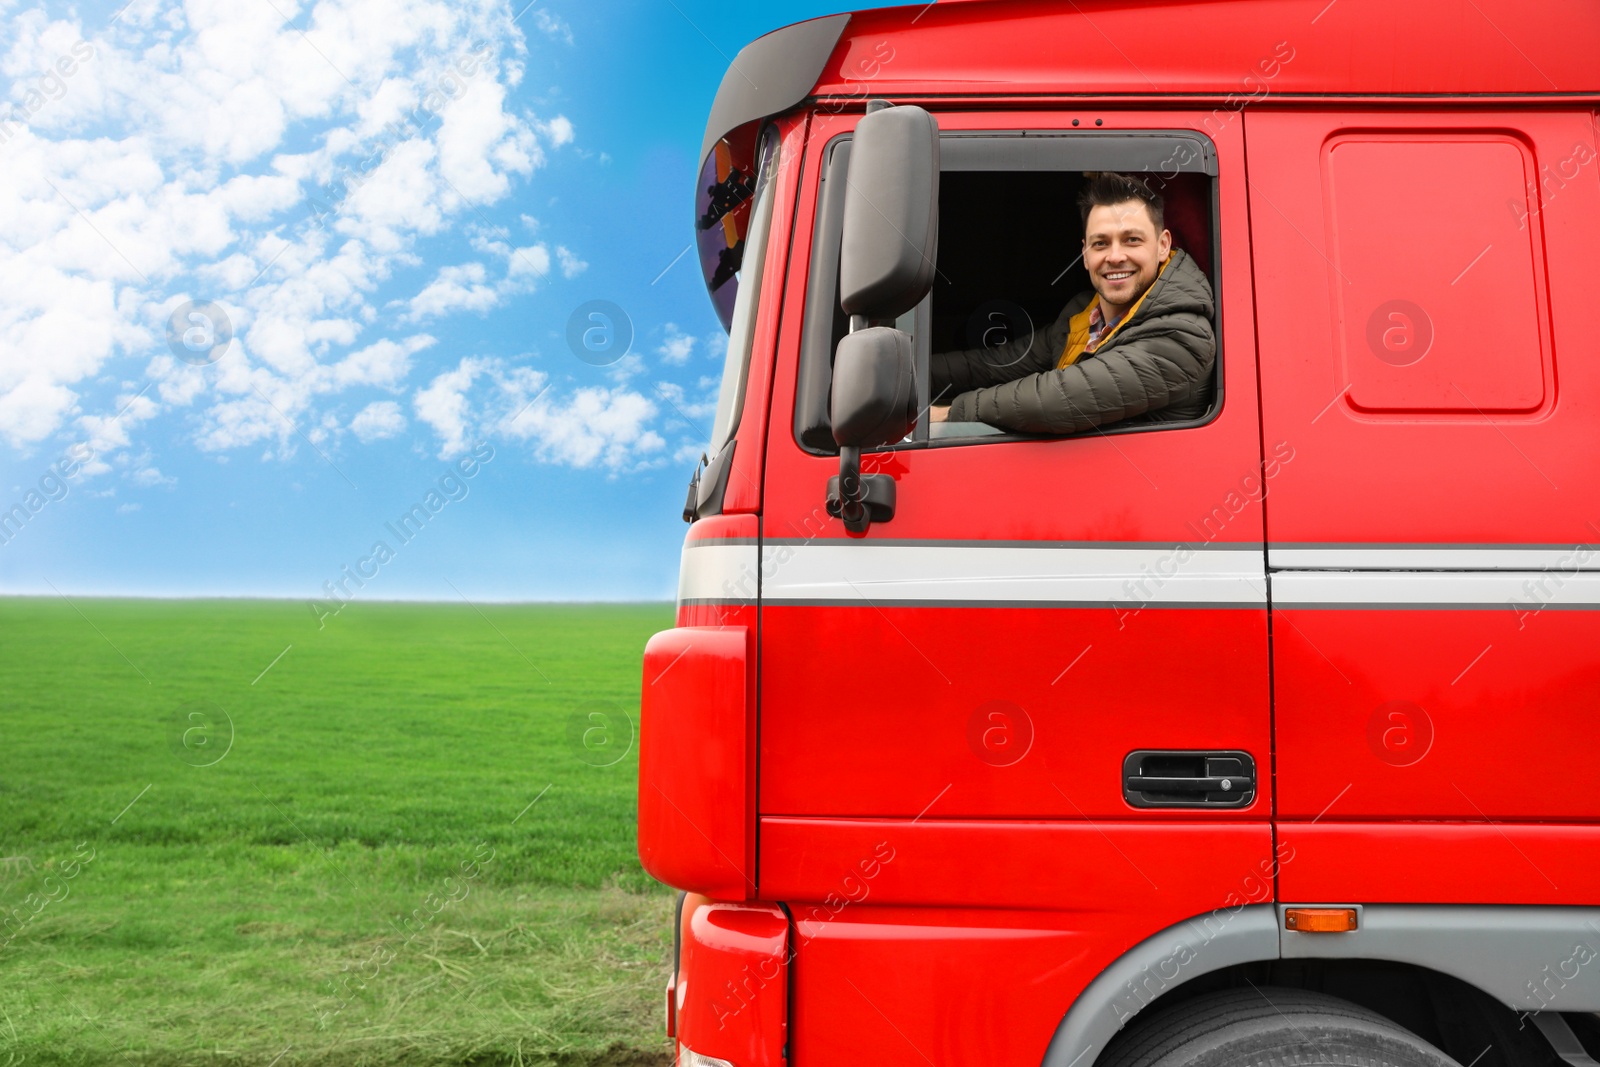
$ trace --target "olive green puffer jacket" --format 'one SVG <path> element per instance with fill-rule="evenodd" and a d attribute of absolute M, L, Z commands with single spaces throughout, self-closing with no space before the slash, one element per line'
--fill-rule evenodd
<path fill-rule="evenodd" d="M 1095 352 L 1060 370 L 1054 367 L 1066 345 L 1071 318 L 1089 305 L 1093 292 L 1077 295 L 1049 328 L 1000 346 L 938 353 L 931 357 L 932 395 L 950 402 L 949 421 L 981 422 L 1013 432 L 1064 435 L 1138 417 L 1140 422 L 1170 422 L 1200 417 L 1210 404 L 1210 380 L 1217 345 L 1211 321 L 1215 304 L 1209 282 L 1188 253 L 1174 249 L 1172 257 L 1129 320 Z"/>

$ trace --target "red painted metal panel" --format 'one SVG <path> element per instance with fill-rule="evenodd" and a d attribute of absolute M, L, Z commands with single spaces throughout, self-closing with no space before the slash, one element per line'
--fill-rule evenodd
<path fill-rule="evenodd" d="M 1097 972 L 1120 952 L 1121 931 L 1107 929 L 1116 921 L 1108 916 L 1085 917 L 1066 913 L 883 908 L 849 907 L 828 923 L 796 919 L 791 1067 L 826 1067 L 854 1063 L 904 1067 L 982 1063 L 994 1067 L 1037 1067 L 1067 1005 Z"/>
<path fill-rule="evenodd" d="M 1596 820 L 1600 813 L 1600 772 L 1586 754 L 1600 749 L 1600 658 L 1600 610 L 1543 610 L 1523 620 L 1511 610 L 1275 610 L 1274 618 L 1279 810 L 1282 818 L 1377 819 L 1383 818 Z"/>
<path fill-rule="evenodd" d="M 1342 283 L 1337 292 L 1341 330 L 1342 384 L 1348 384 L 1348 405 L 1359 412 L 1533 412 L 1553 398 L 1553 369 L 1535 282 L 1543 279 L 1542 244 L 1520 220 L 1531 212 L 1526 190 L 1538 182 L 1531 147 L 1507 131 L 1461 131 L 1446 135 L 1427 130 L 1413 133 L 1352 132 L 1331 138 L 1324 151 L 1325 214 L 1334 265 Z M 1427 250 L 1426 261 L 1437 266 L 1460 264 L 1461 270 L 1419 270 L 1414 257 L 1395 255 L 1395 174 L 1471 175 L 1471 181 L 1449 181 L 1448 192 L 1404 209 L 1406 242 Z"/>
<path fill-rule="evenodd" d="M 1294 94 L 1535 93 L 1600 91 L 1600 77 L 1591 58 L 1600 51 L 1600 8 L 1551 0 L 1221 0 L 1186 3 L 1129 4 L 1120 0 L 1083 0 L 1060 7 L 1017 0 L 1011 2 L 916 5 L 855 13 L 819 84 L 817 92 L 859 97 L 868 92 L 898 100 L 917 94 L 1227 94 L 1224 113 L 1250 103 Z"/>
<path fill-rule="evenodd" d="M 757 611 L 755 605 L 698 604 L 679 607 L 677 621 L 679 628 L 704 627 L 734 627 L 755 630 Z M 752 657 L 750 676 L 754 677 L 754 657 Z"/>
<path fill-rule="evenodd" d="M 1266 820 L 1271 805 L 1265 611 L 1253 609 L 924 607 L 877 605 L 789 606 L 764 604 L 761 812 L 765 815 L 955 816 L 1239 820 Z M 1183 812 L 1131 809 L 1122 798 L 1121 767 L 1127 753 L 1140 748 L 1239 749 L 1255 755 L 1261 783 L 1257 800 L 1248 809 Z M 1007 701 L 1018 733 L 1031 736 L 1031 746 L 1007 755 L 987 751 L 971 730 L 991 701 Z"/>
<path fill-rule="evenodd" d="M 1589 444 L 1600 417 L 1600 364 L 1592 358 L 1600 317 L 1590 291 L 1592 250 L 1600 234 L 1600 187 L 1592 112 L 1549 105 L 1536 110 L 1251 113 L 1248 118 L 1264 431 L 1296 449 L 1266 503 L 1270 559 L 1290 545 L 1585 545 L 1595 538 L 1600 456 Z M 1272 626 L 1280 816 L 1317 825 L 1280 824 L 1300 858 L 1284 869 L 1280 890 L 1286 899 L 1423 902 L 1579 903 L 1588 899 L 1596 883 L 1552 853 L 1551 842 L 1584 843 L 1600 814 L 1600 776 L 1570 756 L 1600 741 L 1593 706 L 1600 693 L 1600 615 L 1570 588 L 1562 604 L 1543 610 L 1553 591 L 1595 554 L 1573 549 L 1561 576 L 1529 575 L 1498 584 L 1471 572 L 1439 575 L 1432 587 L 1451 597 L 1451 582 L 1477 610 L 1409 601 L 1426 591 L 1398 570 L 1317 579 L 1361 594 L 1370 604 L 1296 604 L 1317 582 L 1279 571 Z M 1395 306 L 1432 340 L 1430 346 L 1384 343 Z M 1516 820 L 1591 824 L 1583 828 L 1524 826 Z"/>
<path fill-rule="evenodd" d="M 782 1064 L 788 1024 L 789 927 L 787 918 L 778 906 L 722 903 L 686 903 L 685 930 L 677 982 L 681 1006 L 676 1031 L 679 1044 L 701 1054 L 725 1060 L 744 1067 Z"/>
<path fill-rule="evenodd" d="M 1195 911 L 1235 895 L 1243 902 L 1258 903 L 1272 899 L 1271 833 L 1264 823 L 1203 826 L 1190 823 L 1056 822 L 934 820 L 801 819 L 762 817 L 761 883 L 763 894 L 794 903 L 794 917 L 826 921 L 840 909 L 857 904 L 1098 911 L 1113 907 L 1139 915 L 1167 914 L 1176 893 Z"/>
<path fill-rule="evenodd" d="M 686 545 L 713 542 L 735 542 L 752 540 L 759 534 L 758 517 L 747 514 L 725 514 L 702 518 L 690 525 L 685 538 Z"/>
<path fill-rule="evenodd" d="M 1292 445 L 1296 458 L 1274 483 L 1268 507 L 1271 543 L 1399 543 L 1578 544 L 1592 541 L 1600 488 L 1600 453 L 1588 446 L 1600 417 L 1600 360 L 1593 358 L 1600 329 L 1600 304 L 1592 299 L 1593 249 L 1600 240 L 1600 152 L 1590 111 L 1561 109 L 1533 112 L 1249 113 L 1248 121 L 1264 434 Z M 1484 201 L 1479 175 L 1445 169 L 1385 170 L 1362 179 L 1388 187 L 1396 209 L 1392 217 L 1334 215 L 1328 208 L 1353 160 L 1334 172 L 1330 194 L 1327 153 L 1356 136 L 1438 142 L 1440 164 L 1457 159 L 1462 140 L 1528 153 L 1525 196 L 1499 186 L 1494 203 Z M 1466 410 L 1455 414 L 1359 410 L 1352 399 L 1346 359 L 1366 366 L 1355 376 L 1385 374 L 1393 392 L 1408 374 L 1440 379 Z M 1369 344 L 1369 326 L 1387 324 L 1386 307 L 1409 302 L 1416 322 L 1431 322 L 1433 349 L 1402 368 L 1386 361 L 1381 328 Z M 1496 388 L 1481 368 L 1545 366 L 1550 379 L 1537 411 L 1493 414 Z M 1500 274 L 1520 272 L 1535 298 L 1530 309 L 1517 288 L 1462 304 L 1458 290 L 1491 261 Z M 1380 278 L 1369 275 L 1384 258 L 1374 249 L 1340 262 L 1338 254 L 1360 239 L 1387 245 L 1393 253 Z M 1458 231 L 1462 240 L 1413 242 L 1411 217 L 1425 233 Z M 1510 347 L 1497 331 L 1502 325 L 1512 332 Z"/>
<path fill-rule="evenodd" d="M 761 460 L 767 433 L 766 414 L 771 387 L 771 376 L 775 341 L 786 307 L 779 297 L 790 252 L 796 185 L 803 173 L 802 159 L 806 142 L 807 119 L 803 115 L 780 119 L 777 124 L 780 134 L 779 170 L 773 191 L 775 208 L 769 233 L 764 278 L 767 285 L 758 306 L 742 413 L 733 438 L 735 451 L 727 480 L 722 509 L 724 514 L 753 513 L 760 509 L 762 482 Z"/>
<path fill-rule="evenodd" d="M 1293 849 L 1293 857 L 1281 865 L 1279 889 L 1282 900 L 1324 902 L 1544 905 L 1600 905 L 1600 826 L 1495 822 L 1340 823 L 1324 820 L 1316 823 L 1282 822 L 1278 825 L 1281 847 Z"/>
<path fill-rule="evenodd" d="M 641 711 L 638 848 L 644 869 L 666 884 L 725 900 L 745 900 L 755 895 L 753 784 L 750 771 L 749 631 L 743 627 L 695 627 L 666 630 L 653 636 L 645 649 Z"/>
<path fill-rule="evenodd" d="M 1208 881 L 1173 885 L 1137 913 L 1112 905 L 1081 911 L 882 907 L 870 903 L 848 905 L 827 920 L 806 918 L 796 909 L 791 1067 L 860 1063 L 924 1067 L 928 1064 L 982 1064 L 986 1067 L 1037 1067 L 1066 1009 L 1091 981 L 1130 946 L 1175 923 L 1194 918 L 1197 929 L 1225 929 L 1237 908 L 1211 895 L 1218 889 Z M 1147 969 L 1128 999 L 1139 1003 L 1187 980 L 1182 954 L 1174 953 L 1171 971 Z"/>
<path fill-rule="evenodd" d="M 685 555 L 684 564 L 688 564 L 687 553 L 694 546 L 712 544 L 755 544 L 759 536 L 759 517 L 752 514 L 728 514 L 703 518 L 690 525 L 685 537 Z M 677 608 L 676 626 L 681 627 L 703 627 L 732 626 L 747 627 L 753 632 L 756 626 L 757 610 L 754 603 L 697 603 L 685 604 L 680 602 Z M 754 691 L 755 659 L 752 655 L 749 669 L 750 691 Z M 737 584 L 739 576 L 735 575 L 731 578 Z"/>

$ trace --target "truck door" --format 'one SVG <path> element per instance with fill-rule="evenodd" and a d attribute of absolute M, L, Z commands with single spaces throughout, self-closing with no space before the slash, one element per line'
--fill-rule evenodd
<path fill-rule="evenodd" d="M 1211 411 L 1187 423 L 1114 427 L 1054 441 L 964 429 L 944 438 L 923 418 L 909 441 L 864 456 L 863 467 L 894 479 L 895 514 L 854 536 L 824 509 L 827 481 L 841 470 L 826 420 L 831 354 L 847 323 L 837 308 L 840 213 L 854 116 L 814 115 L 800 196 L 791 261 L 773 387 L 761 521 L 758 838 L 760 895 L 789 903 L 797 922 L 795 1047 L 812 1063 L 899 1057 L 905 1039 L 953 1049 L 962 1030 L 1007 1015 L 997 1002 L 1026 987 L 1044 1034 L 1094 974 L 1137 942 L 1178 921 L 1272 899 L 1274 867 L 1267 618 L 1261 501 L 1287 454 L 1275 439 L 1263 453 L 1257 406 L 1241 123 L 1185 113 L 941 114 L 938 268 L 929 299 L 901 319 L 926 367 L 929 352 L 982 347 L 1046 329 L 1072 295 L 1089 288 L 1076 195 L 1088 170 L 1139 171 L 1163 190 L 1175 243 L 1203 266 L 1217 295 L 1219 350 Z M 983 1034 L 998 1063 L 1033 1047 L 1035 1030 Z M 929 1021 L 919 1006 L 956 987 L 969 999 L 954 1017 Z M 908 924 L 926 923 L 916 966 L 907 968 Z M 1169 779 L 1130 790 L 1128 777 Z"/>
<path fill-rule="evenodd" d="M 1600 219 L 1594 116 L 1580 109 L 1491 112 L 1251 112 L 1248 123 L 1264 434 L 1294 449 L 1265 502 L 1272 597 L 1279 834 L 1296 858 L 1280 872 L 1283 899 L 1418 902 L 1592 903 L 1600 897 L 1600 868 L 1593 864 L 1600 781 L 1585 755 L 1600 743 L 1600 527 L 1600 359 L 1600 307 L 1590 291 Z"/>
<path fill-rule="evenodd" d="M 894 516 L 853 537 L 823 508 L 827 481 L 840 470 L 825 420 L 830 354 L 845 325 L 836 303 L 839 213 L 853 116 L 815 115 L 795 231 L 813 242 L 794 251 L 774 385 L 761 532 L 760 859 L 762 895 L 794 902 L 825 900 L 882 838 L 896 858 L 871 885 L 872 902 L 1060 909 L 1094 945 L 1069 973 L 1060 958 L 1039 969 L 1082 976 L 1151 932 L 1250 892 L 1257 902 L 1271 897 L 1269 686 L 1262 530 L 1263 456 L 1257 413 L 1242 145 L 1238 123 L 1207 132 L 1194 114 L 1122 112 L 1109 116 L 941 114 L 940 252 L 932 296 L 903 320 L 921 355 L 1043 331 L 1073 295 L 1088 288 L 1075 195 L 1087 170 L 1140 171 L 1167 191 L 1169 228 L 1209 275 L 1220 300 L 1220 359 L 1211 412 L 1186 424 L 1111 428 L 1056 441 L 1004 435 L 939 437 L 924 417 L 910 440 L 867 456 L 863 468 L 892 476 L 898 492 Z M 1227 787 L 1126 798 L 1129 755 L 1149 750 L 1174 754 L 1143 767 L 1146 775 L 1229 778 Z M 828 972 L 814 964 L 799 981 Z"/>

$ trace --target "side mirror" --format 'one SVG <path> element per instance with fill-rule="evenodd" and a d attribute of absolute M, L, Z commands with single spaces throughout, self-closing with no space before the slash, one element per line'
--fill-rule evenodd
<path fill-rule="evenodd" d="M 860 473 L 860 450 L 901 440 L 917 422 L 913 340 L 900 330 L 869 326 L 870 320 L 894 319 L 918 305 L 932 288 L 937 255 L 939 164 L 938 126 L 929 112 L 914 106 L 896 106 L 873 100 L 853 133 L 845 193 L 840 259 L 840 302 L 851 318 L 851 332 L 839 342 L 834 362 L 830 413 L 834 439 L 840 447 L 840 474 L 828 480 L 827 509 L 853 533 L 864 533 L 873 521 L 889 521 L 895 511 L 896 487 L 891 476 Z"/>
<path fill-rule="evenodd" d="M 828 480 L 827 511 L 842 520 L 849 532 L 863 533 L 873 521 L 889 521 L 895 511 L 896 487 L 890 475 L 860 473 L 860 450 L 901 440 L 917 422 L 915 378 L 912 337 L 896 328 L 874 327 L 848 334 L 839 343 L 835 360 L 831 404 L 832 432 L 840 448 L 840 474 Z"/>
<path fill-rule="evenodd" d="M 834 366 L 830 412 L 834 439 L 841 447 L 870 448 L 900 440 L 915 426 L 917 417 L 912 337 L 898 329 L 875 327 L 848 334 L 839 341 Z"/>
<path fill-rule="evenodd" d="M 921 107 L 883 105 L 864 116 L 854 129 L 845 197 L 841 243 L 840 296 L 843 311 L 870 319 L 892 319 L 915 307 L 931 288 L 937 255 L 939 183 L 939 147 L 937 122 Z"/>

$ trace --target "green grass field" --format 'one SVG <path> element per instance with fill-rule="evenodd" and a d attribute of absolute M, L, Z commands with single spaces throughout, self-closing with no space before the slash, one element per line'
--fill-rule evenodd
<path fill-rule="evenodd" d="M 639 658 L 648 635 L 671 624 L 671 606 L 511 606 L 352 604 L 320 630 L 303 602 L 0 599 L 0 924 L 0 1067 L 55 1064 L 668 1064 L 671 1049 L 660 1028 L 673 896 L 642 873 L 633 848 Z"/>

